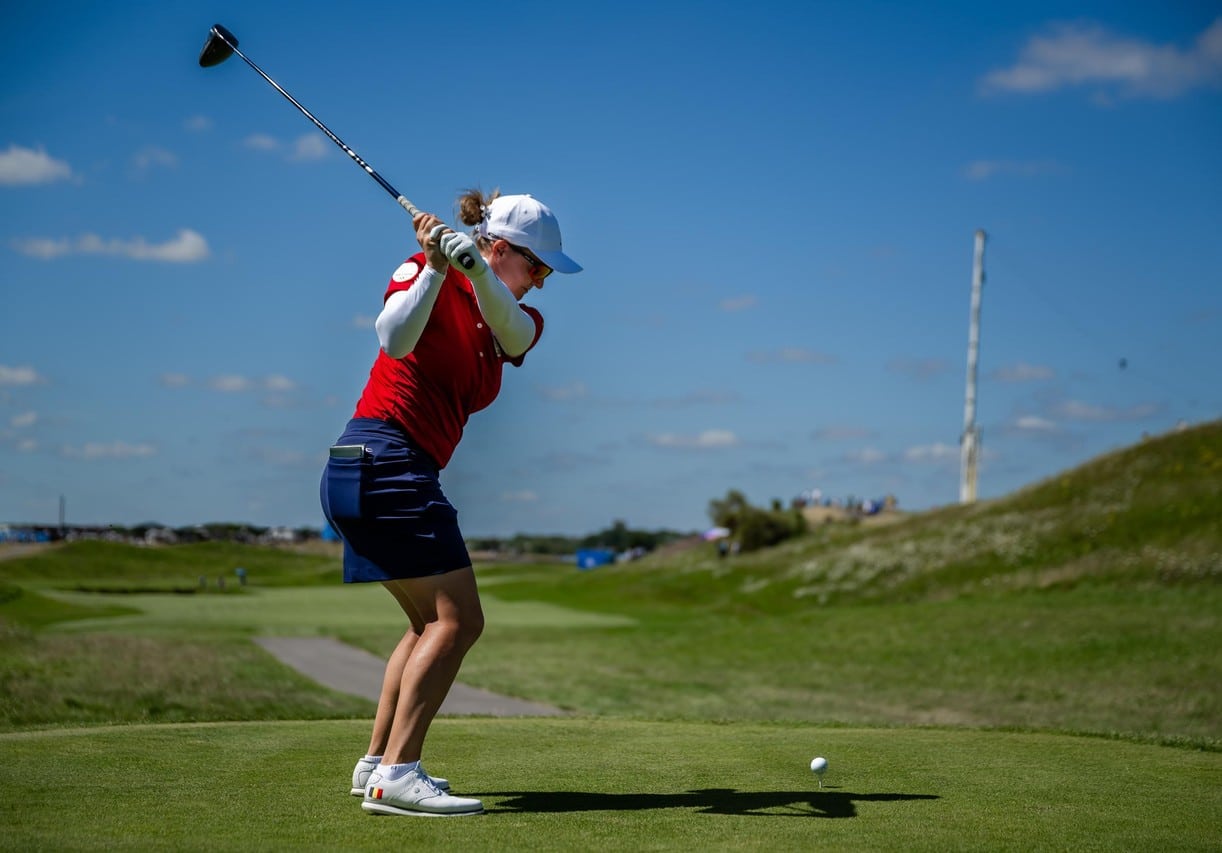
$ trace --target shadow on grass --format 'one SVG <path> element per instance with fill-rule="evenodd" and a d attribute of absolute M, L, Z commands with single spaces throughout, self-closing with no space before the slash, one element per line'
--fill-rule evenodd
<path fill-rule="evenodd" d="M 507 799 L 486 810 L 491 813 L 555 813 L 593 811 L 628 811 L 679 808 L 687 808 L 710 814 L 842 818 L 857 817 L 857 802 L 898 802 L 939 799 L 937 795 L 889 793 L 860 794 L 826 789 L 782 792 L 750 792 L 715 788 L 676 793 L 636 793 L 624 794 L 581 792 L 488 792 L 476 796 Z"/>

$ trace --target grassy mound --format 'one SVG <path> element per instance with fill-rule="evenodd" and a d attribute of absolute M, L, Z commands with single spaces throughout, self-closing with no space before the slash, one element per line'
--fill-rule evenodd
<path fill-rule="evenodd" d="M 564 577 L 554 594 L 563 598 L 579 596 L 591 603 L 613 601 L 648 607 L 657 603 L 681 604 L 731 612 L 779 615 L 832 603 L 931 601 L 1087 586 L 1135 589 L 1189 587 L 1215 590 L 1222 581 L 1222 420 L 1166 435 L 1105 456 L 1002 499 L 917 514 L 886 526 L 827 525 L 775 548 L 725 559 L 710 545 L 600 570 L 589 577 Z M 548 594 L 536 585 L 526 595 Z"/>

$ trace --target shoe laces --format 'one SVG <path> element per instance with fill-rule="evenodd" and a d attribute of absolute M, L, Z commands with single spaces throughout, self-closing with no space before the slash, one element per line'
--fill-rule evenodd
<path fill-rule="evenodd" d="M 434 781 L 421 766 L 418 773 L 418 783 L 422 785 L 429 790 L 436 796 L 441 796 L 443 793 Z"/>

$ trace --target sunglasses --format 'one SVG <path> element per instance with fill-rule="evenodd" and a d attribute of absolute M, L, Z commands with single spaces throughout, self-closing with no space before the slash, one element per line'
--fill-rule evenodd
<path fill-rule="evenodd" d="M 553 269 L 547 265 L 527 250 L 523 248 L 506 241 L 510 248 L 524 258 L 530 265 L 530 276 L 544 279 L 553 273 Z"/>

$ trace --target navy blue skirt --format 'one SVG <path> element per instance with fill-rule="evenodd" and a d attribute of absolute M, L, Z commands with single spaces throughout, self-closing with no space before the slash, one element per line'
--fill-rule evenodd
<path fill-rule="evenodd" d="M 457 522 L 457 512 L 440 489 L 438 464 L 398 427 L 377 419 L 353 418 L 332 448 L 321 480 L 320 495 L 324 514 L 344 542 L 344 579 L 345 583 L 373 582 L 436 575 L 471 566 L 471 561 Z"/>

